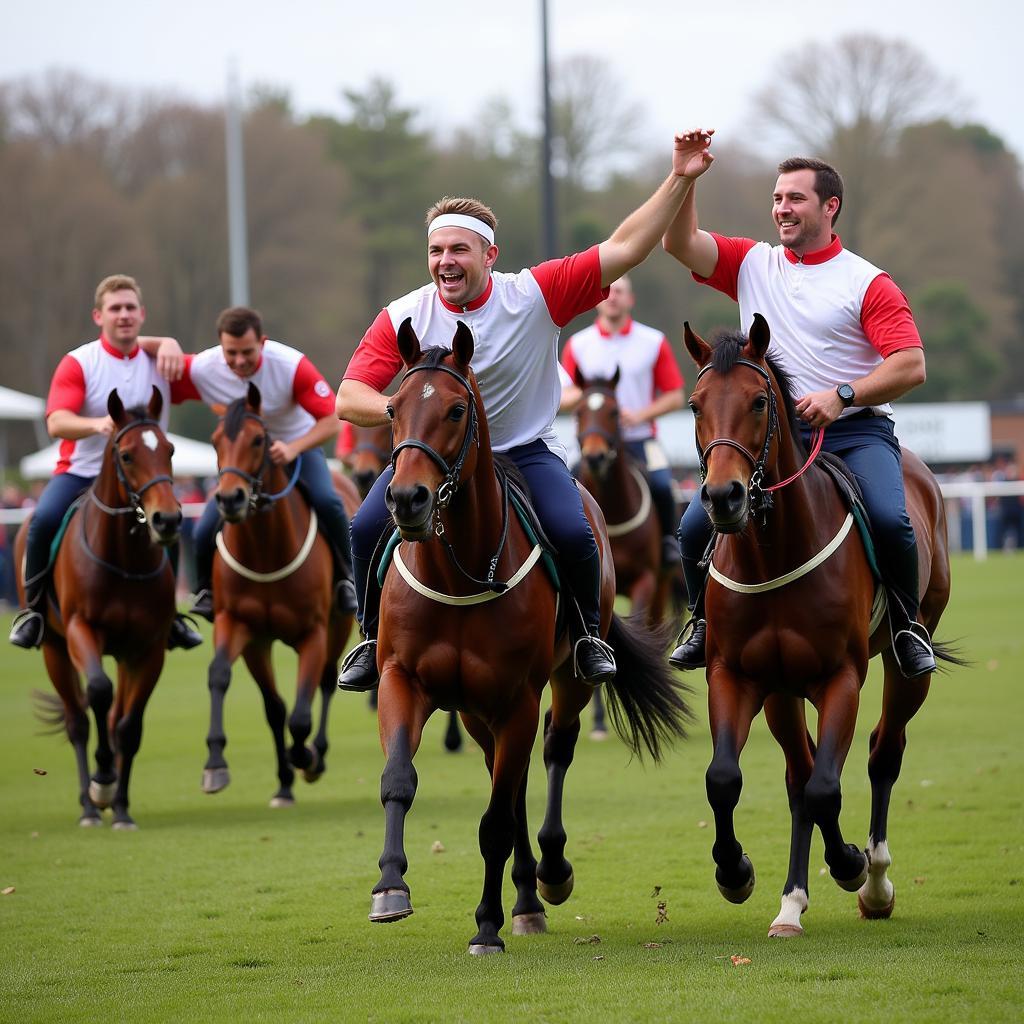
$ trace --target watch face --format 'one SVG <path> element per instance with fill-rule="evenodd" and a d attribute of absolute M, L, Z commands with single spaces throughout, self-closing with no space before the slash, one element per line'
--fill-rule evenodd
<path fill-rule="evenodd" d="M 837 392 L 842 401 L 847 404 L 852 403 L 855 397 L 855 393 L 852 387 L 848 384 L 844 384 L 837 387 Z"/>

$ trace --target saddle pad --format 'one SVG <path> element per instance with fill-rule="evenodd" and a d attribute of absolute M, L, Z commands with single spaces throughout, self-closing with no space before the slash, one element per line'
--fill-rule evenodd
<path fill-rule="evenodd" d="M 88 490 L 77 497 L 68 508 L 50 546 L 49 559 L 47 566 L 47 573 L 51 570 L 54 564 L 62 542 L 66 533 L 72 517 L 76 511 L 88 497 Z"/>

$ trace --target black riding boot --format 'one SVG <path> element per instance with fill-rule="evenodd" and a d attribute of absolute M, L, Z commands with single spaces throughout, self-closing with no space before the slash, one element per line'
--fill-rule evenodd
<path fill-rule="evenodd" d="M 616 666 L 612 648 L 600 638 L 600 593 L 601 571 L 599 554 L 595 551 L 591 557 L 574 564 L 561 564 L 576 600 L 580 618 L 571 631 L 573 638 L 572 652 L 574 672 L 578 680 L 596 686 L 614 679 Z"/>
<path fill-rule="evenodd" d="M 212 574 L 214 551 L 214 546 L 207 548 L 197 542 L 194 552 L 196 583 L 195 597 L 189 611 L 204 618 L 209 622 L 213 622 L 214 616 L 214 609 L 212 595 Z"/>
<path fill-rule="evenodd" d="M 353 554 L 353 565 L 356 595 L 361 599 L 362 607 L 356 611 L 364 640 L 350 651 L 344 660 L 338 679 L 338 689 L 354 692 L 363 692 L 375 690 L 380 682 L 377 664 L 377 633 L 381 592 L 377 580 L 375 568 L 382 545 L 378 545 L 378 552 L 370 559 L 363 559 Z"/>
<path fill-rule="evenodd" d="M 706 620 L 704 610 L 704 593 L 707 577 L 707 570 L 703 563 L 684 557 L 682 561 L 683 572 L 689 599 L 690 617 L 677 638 L 677 645 L 669 657 L 670 664 L 679 669 L 690 670 L 705 667 Z"/>
<path fill-rule="evenodd" d="M 47 573 L 45 570 L 30 582 L 25 581 L 26 605 L 15 614 L 9 636 L 10 643 L 25 649 L 35 649 L 41 645 L 44 633 L 45 596 Z"/>
<path fill-rule="evenodd" d="M 905 678 L 910 679 L 935 671 L 936 664 L 929 634 L 927 628 L 917 620 L 919 608 L 918 593 L 918 550 L 916 542 L 897 559 L 890 555 L 885 568 L 889 620 L 894 654 L 901 672 Z"/>
<path fill-rule="evenodd" d="M 662 565 L 666 568 L 673 568 L 678 565 L 680 557 L 680 551 L 675 532 L 679 517 L 678 511 L 670 488 L 656 488 L 651 486 L 652 496 L 662 533 L 661 555 L 662 559 Z"/>

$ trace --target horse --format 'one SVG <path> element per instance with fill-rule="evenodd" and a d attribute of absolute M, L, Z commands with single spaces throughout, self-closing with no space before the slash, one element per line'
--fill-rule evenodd
<path fill-rule="evenodd" d="M 575 885 L 572 867 L 564 855 L 566 835 L 562 822 L 562 791 L 580 728 L 579 716 L 593 689 L 573 675 L 567 637 L 556 632 L 557 591 L 538 561 L 541 549 L 508 506 L 508 481 L 497 472 L 483 406 L 471 366 L 474 344 L 470 330 L 460 321 L 450 351 L 439 347 L 423 351 L 409 320 L 398 330 L 397 347 L 407 369 L 389 407 L 394 436 L 393 478 L 385 497 L 401 538 L 383 588 L 378 638 L 380 740 L 386 759 L 380 789 L 386 824 L 380 879 L 373 889 L 370 918 L 374 923 L 400 919 L 412 913 L 402 830 L 418 784 L 413 762 L 425 722 L 436 708 L 457 708 L 468 732 L 483 750 L 492 785 L 491 798 L 480 824 L 480 849 L 485 863 L 484 884 L 469 952 L 475 955 L 503 952 L 502 874 L 513 849 L 512 878 L 518 895 L 513 911 L 512 934 L 544 932 L 547 920 L 537 892 L 550 904 L 564 903 Z M 663 644 L 639 623 L 625 623 L 613 614 L 614 573 L 600 509 L 584 491 L 584 503 L 602 558 L 601 627 L 615 651 L 619 670 L 608 691 L 613 723 L 635 754 L 646 748 L 657 762 L 664 744 L 682 735 L 689 711 L 663 656 Z M 540 863 L 533 858 L 526 815 L 527 768 L 537 730 L 541 695 L 550 678 L 552 703 L 544 725 L 544 757 L 548 778 L 547 811 L 539 835 Z"/>
<path fill-rule="evenodd" d="M 166 548 L 179 540 L 183 513 L 172 489 L 171 446 L 159 424 L 164 398 L 155 386 L 149 404 L 126 410 L 115 388 L 108 397 L 107 408 L 114 425 L 97 478 L 77 505 L 73 506 L 55 559 L 42 648 L 45 667 L 58 695 L 36 692 L 37 714 L 56 732 L 63 727 L 75 751 L 79 780 L 80 826 L 102 826 L 101 810 L 112 808 L 114 830 L 134 830 L 137 826 L 129 812 L 129 785 L 133 764 L 141 743 L 143 713 L 163 668 L 167 638 L 175 615 L 175 579 Z M 24 600 L 23 562 L 29 518 L 16 533 L 15 548 L 19 596 Z M 87 753 L 90 709 L 96 721 L 95 770 L 90 778 Z M 116 690 L 101 661 L 106 654 L 117 661 Z"/>
<path fill-rule="evenodd" d="M 210 794 L 223 790 L 231 780 L 224 752 L 223 707 L 233 664 L 241 654 L 260 691 L 275 747 L 279 787 L 269 803 L 274 808 L 294 805 L 295 768 L 312 784 L 326 771 L 328 711 L 335 688 L 337 664 L 351 630 L 354 616 L 337 611 L 333 593 L 333 557 L 327 540 L 318 532 L 316 516 L 303 493 L 296 485 L 300 463 L 285 467 L 270 461 L 270 438 L 261 415 L 261 394 L 251 382 L 246 395 L 230 404 L 211 438 L 218 456 L 218 484 L 214 493 L 224 524 L 217 538 L 213 577 L 215 651 L 208 673 L 211 707 L 202 789 Z M 286 750 L 286 705 L 277 690 L 270 649 L 276 639 L 293 648 L 299 657 L 296 702 L 287 722 L 292 744 Z M 312 703 L 318 688 L 321 695 L 320 722 L 311 746 L 306 742 L 312 730 Z"/>
<path fill-rule="evenodd" d="M 779 913 L 769 928 L 771 938 L 802 935 L 801 915 L 808 907 L 808 858 L 813 826 L 820 828 L 830 874 L 842 889 L 857 893 L 861 917 L 882 919 L 892 914 L 895 893 L 889 878 L 888 809 L 906 743 L 906 725 L 926 699 L 931 675 L 904 680 L 891 650 L 888 626 L 871 629 L 875 581 L 851 513 L 829 474 L 804 450 L 788 380 L 768 352 L 771 330 L 758 314 L 748 336 L 726 335 L 712 348 L 685 324 L 685 345 L 700 370 L 691 401 L 704 480 L 699 494 L 717 532 L 705 597 L 707 627 L 706 656 L 713 757 L 705 778 L 717 830 L 713 849 L 718 887 L 727 901 L 742 903 L 755 885 L 753 866 L 734 833 L 733 814 L 743 785 L 738 761 L 753 719 L 763 705 L 768 727 L 784 751 L 792 824 L 790 862 Z M 919 543 L 922 620 L 932 634 L 950 597 L 950 576 L 942 496 L 933 475 L 911 451 L 903 450 L 903 469 L 908 509 Z M 841 772 L 853 739 L 860 694 L 870 657 L 881 653 L 885 672 L 881 716 L 870 737 L 868 768 L 872 794 L 868 849 L 845 843 L 840 827 Z M 805 700 L 819 713 L 816 740 L 806 730 Z M 935 643 L 936 656 L 963 665 L 950 648 Z"/>

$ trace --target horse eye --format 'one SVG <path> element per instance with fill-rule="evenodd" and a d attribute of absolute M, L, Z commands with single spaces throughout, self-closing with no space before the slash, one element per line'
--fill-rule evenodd
<path fill-rule="evenodd" d="M 687 404 L 692 414 L 696 417 L 700 415 L 700 408 L 692 401 Z"/>
<path fill-rule="evenodd" d="M 385 410 L 388 419 L 393 421 L 394 417 L 394 408 L 388 403 Z"/>
<path fill-rule="evenodd" d="M 126 464 L 130 464 L 133 460 L 133 459 L 130 453 L 126 451 L 119 451 L 119 456 L 122 462 Z"/>
<path fill-rule="evenodd" d="M 169 454 L 172 458 L 175 453 L 175 447 L 172 443 L 169 446 Z"/>
<path fill-rule="evenodd" d="M 464 405 L 458 405 L 453 408 L 449 414 L 450 419 L 455 422 L 459 422 L 465 415 L 467 407 Z"/>
<path fill-rule="evenodd" d="M 264 443 L 264 439 L 263 435 L 258 435 L 253 438 L 251 443 L 252 447 L 256 448 L 260 447 Z"/>
<path fill-rule="evenodd" d="M 762 394 L 755 399 L 752 407 L 753 411 L 759 413 L 764 412 L 767 407 L 768 403 L 767 397 Z"/>

